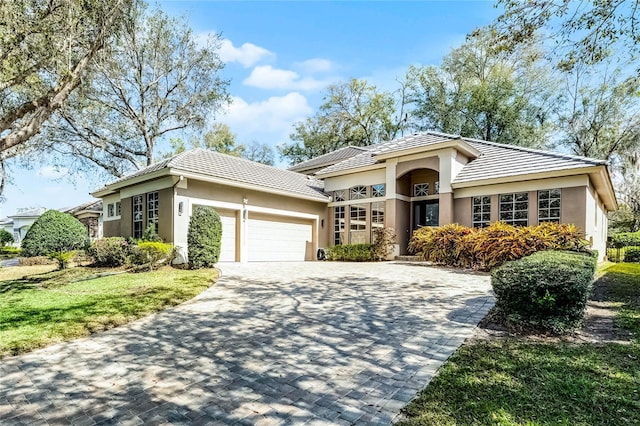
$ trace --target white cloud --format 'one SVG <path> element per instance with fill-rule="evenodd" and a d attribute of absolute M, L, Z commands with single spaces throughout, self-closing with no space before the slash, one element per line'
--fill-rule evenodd
<path fill-rule="evenodd" d="M 36 171 L 37 176 L 51 179 L 57 179 L 66 176 L 68 173 L 68 169 L 63 167 L 45 166 L 40 168 Z"/>
<path fill-rule="evenodd" d="M 321 80 L 309 77 L 301 77 L 298 73 L 294 71 L 274 68 L 270 65 L 256 66 L 249 76 L 243 82 L 244 85 L 265 89 L 302 90 L 304 91 L 315 90 L 323 88 L 331 82 L 330 78 Z"/>
<path fill-rule="evenodd" d="M 332 71 L 336 68 L 336 64 L 331 61 L 327 59 L 319 58 L 314 58 L 301 62 L 295 64 L 296 68 L 308 73 L 320 73 Z"/>
<path fill-rule="evenodd" d="M 250 67 L 268 57 L 275 56 L 272 52 L 264 48 L 251 43 L 243 43 L 240 47 L 235 47 L 231 41 L 227 39 L 223 39 L 220 44 L 220 48 L 218 52 L 221 60 L 226 63 L 233 62 L 237 62 L 241 64 L 245 67 Z"/>
<path fill-rule="evenodd" d="M 292 92 L 282 96 L 274 96 L 262 101 L 249 103 L 239 97 L 233 97 L 231 105 L 227 108 L 227 114 L 219 120 L 229 125 L 233 132 L 238 134 L 240 141 L 256 140 L 260 142 L 271 142 L 263 139 L 270 138 L 274 142 L 288 137 L 294 123 L 302 120 L 313 112 L 305 96 L 297 92 Z"/>

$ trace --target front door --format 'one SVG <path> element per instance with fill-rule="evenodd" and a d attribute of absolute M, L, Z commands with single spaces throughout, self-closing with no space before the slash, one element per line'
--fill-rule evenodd
<path fill-rule="evenodd" d="M 426 200 L 426 201 L 413 202 L 413 231 L 424 226 L 439 226 L 439 200 Z"/>

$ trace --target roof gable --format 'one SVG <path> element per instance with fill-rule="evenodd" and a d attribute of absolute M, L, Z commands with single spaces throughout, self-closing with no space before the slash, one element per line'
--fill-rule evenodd
<path fill-rule="evenodd" d="M 372 147 L 346 146 L 303 162 L 294 165 L 288 168 L 287 170 L 301 172 L 324 168 L 345 160 L 367 151 Z"/>

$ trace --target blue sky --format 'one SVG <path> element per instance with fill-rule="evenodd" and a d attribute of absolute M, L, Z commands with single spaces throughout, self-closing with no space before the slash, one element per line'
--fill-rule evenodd
<path fill-rule="evenodd" d="M 312 114 L 321 102 L 323 90 L 328 84 L 353 78 L 365 78 L 383 89 L 394 90 L 395 78 L 403 76 L 409 65 L 438 64 L 449 50 L 463 42 L 466 34 L 477 27 L 488 24 L 500 14 L 493 1 L 420 1 L 398 2 L 360 1 L 257 2 L 235 1 L 174 1 L 159 1 L 160 8 L 175 16 L 185 16 L 196 34 L 221 33 L 223 38 L 220 55 L 226 64 L 221 76 L 232 81 L 228 90 L 234 100 L 225 112 L 216 115 L 216 120 L 228 124 L 240 143 L 255 141 L 275 146 L 287 142 L 293 124 Z M 103 183 L 90 176 L 69 176 L 65 170 L 32 163 L 29 171 L 13 167 L 10 171 L 12 181 L 4 190 L 5 201 L 0 204 L 0 216 L 12 215 L 18 208 L 39 206 L 53 208 L 76 205 L 91 199 L 89 192 Z"/>

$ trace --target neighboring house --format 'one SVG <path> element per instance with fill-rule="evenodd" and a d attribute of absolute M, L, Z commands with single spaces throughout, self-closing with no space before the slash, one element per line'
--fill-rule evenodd
<path fill-rule="evenodd" d="M 182 153 L 107 185 L 93 194 L 104 201 L 104 236 L 140 236 L 149 223 L 155 223 L 161 237 L 179 247 L 185 256 L 188 221 L 194 205 L 214 206 L 221 215 L 223 224 L 222 261 L 312 260 L 318 248 L 341 244 L 370 242 L 375 227 L 393 227 L 398 235 L 395 254 L 405 254 L 411 233 L 422 226 L 436 226 L 456 222 L 467 226 L 482 227 L 499 220 L 516 225 L 534 225 L 546 221 L 576 224 L 603 258 L 607 234 L 607 212 L 618 208 L 606 163 L 598 160 L 429 132 L 405 137 L 363 149 L 348 147 L 294 166 L 288 171 L 201 149 Z M 291 171 L 313 173 L 314 177 Z"/>
<path fill-rule="evenodd" d="M 103 205 L 102 200 L 93 200 L 82 204 L 81 205 L 66 209 L 62 209 L 61 211 L 72 215 L 80 221 L 87 228 L 88 234 L 91 239 L 95 239 L 102 238 L 103 234 Z"/>
<path fill-rule="evenodd" d="M 31 208 L 19 209 L 16 214 L 8 216 L 8 219 L 12 221 L 11 225 L 12 229 L 11 231 L 14 237 L 14 245 L 19 246 L 32 224 L 36 221 L 38 217 L 44 213 L 48 209 L 41 207 L 36 208 Z"/>

